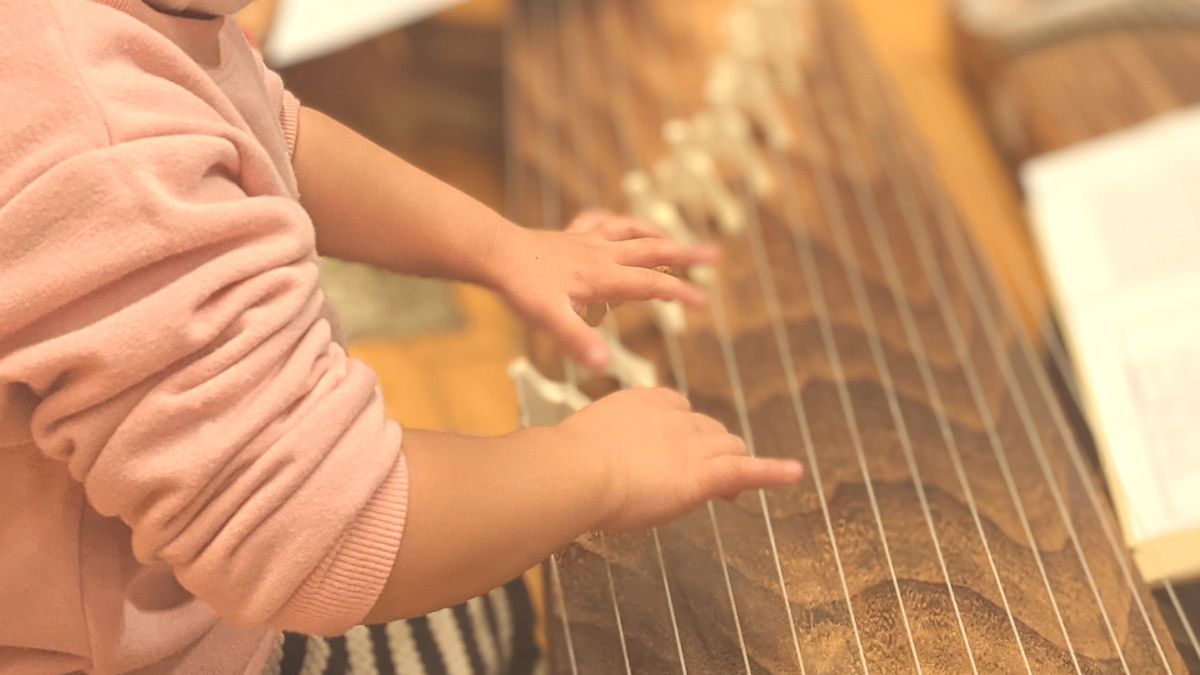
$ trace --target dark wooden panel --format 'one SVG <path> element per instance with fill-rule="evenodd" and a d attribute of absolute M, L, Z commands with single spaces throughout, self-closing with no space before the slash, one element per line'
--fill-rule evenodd
<path fill-rule="evenodd" d="M 1190 0 L 1158 0 L 1159 11 L 1148 11 L 1141 0 L 1135 0 L 1120 8 L 1065 23 L 1059 29 L 1038 31 L 1036 36 L 1022 34 L 996 35 L 958 25 L 957 32 L 966 81 L 973 93 L 1002 153 L 1014 168 L 1026 159 L 1136 124 L 1160 114 L 1200 102 L 1200 6 Z M 1038 11 L 1037 3 L 1030 3 L 1029 12 Z"/>
<path fill-rule="evenodd" d="M 685 665 L 690 672 L 852 672 L 858 670 L 952 672 L 993 672 L 1038 672 L 1155 672 L 1185 668 L 1155 605 L 1124 556 L 1115 522 L 1078 437 L 1007 297 L 1001 294 L 935 176 L 910 125 L 876 71 L 846 10 L 829 1 L 798 17 L 812 43 L 798 90 L 782 98 L 799 142 L 788 152 L 768 153 L 780 191 L 758 201 L 735 174 L 725 176 L 752 218 L 743 235 L 719 238 L 727 255 L 711 311 L 688 314 L 689 332 L 681 339 L 682 367 L 672 367 L 663 337 L 638 307 L 619 309 L 624 342 L 656 362 L 665 380 L 686 387 L 695 406 L 745 436 L 759 455 L 799 457 L 810 469 L 801 486 L 714 504 L 654 533 L 586 538 L 566 549 L 553 564 L 548 625 L 555 671 L 633 672 L 669 672 Z M 664 119 L 698 112 L 708 59 L 720 49 L 726 1 L 529 0 L 518 5 L 509 41 L 512 213 L 521 222 L 554 228 L 582 206 L 624 207 L 618 184 L 624 170 L 651 165 L 665 150 L 658 131 Z M 693 217 L 693 230 L 712 235 L 713 225 Z M 555 374 L 556 356 L 540 363 Z"/>

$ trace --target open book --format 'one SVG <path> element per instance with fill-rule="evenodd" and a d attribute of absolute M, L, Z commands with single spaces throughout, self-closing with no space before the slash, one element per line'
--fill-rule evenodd
<path fill-rule="evenodd" d="M 1033 226 L 1067 345 L 1072 355 L 1085 412 L 1095 436 L 1110 489 L 1138 567 L 1147 581 L 1200 577 L 1200 110 L 1193 109 L 1153 120 L 1142 125 L 1026 162 L 1021 172 Z"/>

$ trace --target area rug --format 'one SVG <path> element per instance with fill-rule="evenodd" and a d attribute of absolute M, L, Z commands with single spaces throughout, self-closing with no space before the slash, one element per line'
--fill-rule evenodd
<path fill-rule="evenodd" d="M 344 334 L 349 342 L 367 339 L 406 339 L 422 334 L 453 331 L 463 327 L 464 318 L 457 304 L 452 286 L 446 282 L 404 276 L 366 265 L 324 257 L 321 262 L 321 284 L 330 302 L 339 313 Z"/>

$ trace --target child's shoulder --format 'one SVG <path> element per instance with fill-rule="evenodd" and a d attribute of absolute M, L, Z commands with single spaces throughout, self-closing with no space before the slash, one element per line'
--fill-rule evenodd
<path fill-rule="evenodd" d="M 88 0 L 0 0 L 0 10 L 6 18 L 0 22 L 0 119 L 0 156 L 12 161 L 4 168 L 0 183 L 32 178 L 57 162 L 80 153 L 132 139 L 156 126 L 146 123 L 154 118 L 209 116 L 210 111 L 192 91 L 204 77 L 203 71 L 186 57 L 163 34 L 126 12 Z"/>
<path fill-rule="evenodd" d="M 99 146 L 108 142 L 103 120 L 95 111 L 96 105 L 89 95 L 78 60 L 78 35 L 71 14 L 83 10 L 86 3 L 78 3 L 78 9 L 68 4 L 66 13 L 53 1 L 0 0 L 0 10 L 6 18 L 0 23 L 0 100 L 6 102 L 0 108 L 0 156 L 19 162 L 33 155 L 65 155 Z"/>

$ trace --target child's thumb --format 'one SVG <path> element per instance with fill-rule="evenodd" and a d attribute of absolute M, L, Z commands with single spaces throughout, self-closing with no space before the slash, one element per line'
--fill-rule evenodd
<path fill-rule="evenodd" d="M 590 327 L 568 301 L 563 307 L 548 318 L 547 327 L 558 340 L 562 348 L 581 364 L 593 370 L 602 370 L 608 363 L 608 349 L 603 339 L 597 331 Z"/>

